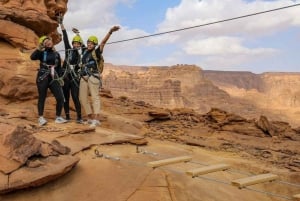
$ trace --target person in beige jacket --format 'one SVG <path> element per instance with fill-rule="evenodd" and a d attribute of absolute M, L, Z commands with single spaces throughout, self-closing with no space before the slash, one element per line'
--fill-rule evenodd
<path fill-rule="evenodd" d="M 93 127 L 101 124 L 98 119 L 100 111 L 100 102 L 99 87 L 101 83 L 101 76 L 102 70 L 100 62 L 102 57 L 103 50 L 106 43 L 110 37 L 112 33 L 119 30 L 121 28 L 118 26 L 113 26 L 106 35 L 103 39 L 97 48 L 98 42 L 98 38 L 95 36 L 90 36 L 87 41 L 87 46 L 85 51 L 83 52 L 82 57 L 81 78 L 80 82 L 79 95 L 80 101 L 83 108 L 88 117 L 88 121 Z M 89 101 L 89 94 L 91 94 L 92 102 L 92 107 Z"/>

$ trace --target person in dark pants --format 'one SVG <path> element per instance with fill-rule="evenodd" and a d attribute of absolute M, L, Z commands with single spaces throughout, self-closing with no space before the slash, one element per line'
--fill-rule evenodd
<path fill-rule="evenodd" d="M 62 108 L 64 103 L 64 97 L 61 86 L 63 84 L 59 78 L 61 67 L 61 59 L 59 53 L 54 50 L 54 46 L 51 38 L 46 36 L 42 36 L 39 40 L 39 45 L 37 49 L 31 54 L 31 60 L 40 60 L 40 67 L 37 74 L 36 81 L 38 92 L 38 113 L 39 117 L 38 122 L 40 126 L 46 125 L 47 121 L 43 116 L 48 87 L 56 99 L 56 116 L 55 123 L 64 123 L 67 121 L 61 117 Z"/>
<path fill-rule="evenodd" d="M 71 93 L 72 98 L 76 111 L 77 115 L 77 119 L 76 122 L 79 123 L 83 123 L 81 111 L 81 106 L 79 98 L 79 90 L 80 76 L 78 73 L 79 69 L 80 69 L 79 65 L 80 61 L 80 55 L 79 50 L 82 46 L 82 40 L 78 33 L 76 34 L 72 41 L 72 48 L 69 42 L 68 36 L 62 21 L 60 21 L 60 24 L 63 35 L 63 39 L 65 48 L 65 59 L 63 65 L 62 71 L 62 75 L 64 79 L 64 84 L 63 89 L 65 100 L 64 105 L 64 109 L 66 116 L 66 120 L 70 120 L 70 108 L 69 104 L 70 94 Z"/>

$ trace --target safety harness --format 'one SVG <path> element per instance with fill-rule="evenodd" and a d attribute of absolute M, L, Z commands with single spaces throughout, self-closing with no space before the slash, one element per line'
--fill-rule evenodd
<path fill-rule="evenodd" d="M 101 78 L 99 77 L 98 62 L 97 63 L 98 58 L 96 56 L 95 50 L 92 50 L 92 52 L 90 52 L 90 55 L 86 56 L 86 54 L 88 54 L 88 52 L 89 51 L 85 50 L 82 56 L 83 57 L 87 56 L 86 57 L 85 59 L 85 63 L 83 64 L 82 65 L 80 73 L 82 79 L 87 82 L 89 80 L 84 77 L 87 76 L 88 76 L 88 78 L 92 76 L 99 80 L 101 84 Z M 99 83 L 94 83 L 97 84 Z M 93 55 L 94 53 L 94 57 Z"/>
<path fill-rule="evenodd" d="M 76 73 L 76 67 L 79 66 L 80 68 L 80 63 L 81 59 L 77 49 L 68 49 L 67 51 L 68 58 L 66 60 L 66 68 L 63 68 L 63 72 L 62 79 L 63 79 L 69 74 L 71 77 L 71 81 L 76 85 L 74 86 L 79 87 L 78 82 L 80 79 L 80 74 L 79 76 L 77 71 Z M 76 62 L 72 62 L 73 60 L 74 52 L 77 51 L 78 55 L 77 60 Z M 71 64 L 71 63 L 75 63 L 76 64 Z"/>
<path fill-rule="evenodd" d="M 43 80 L 49 76 L 50 74 L 52 78 L 52 80 L 49 85 L 50 85 L 54 82 L 52 81 L 58 81 L 61 86 L 64 84 L 62 79 L 58 76 L 58 74 L 55 69 L 55 68 L 58 64 L 59 61 L 57 53 L 55 53 L 55 63 L 56 64 L 52 65 L 47 64 L 47 51 L 44 51 L 43 53 L 43 57 L 42 68 L 39 69 L 39 72 L 43 73 L 40 77 L 39 75 L 38 82 L 39 82 Z"/>

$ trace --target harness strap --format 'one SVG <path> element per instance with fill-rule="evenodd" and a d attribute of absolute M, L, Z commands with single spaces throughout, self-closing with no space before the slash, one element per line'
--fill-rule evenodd
<path fill-rule="evenodd" d="M 43 73 L 40 77 L 39 75 L 38 82 L 39 82 L 43 80 L 50 74 L 50 70 L 48 69 L 41 69 L 38 71 Z"/>
<path fill-rule="evenodd" d="M 44 51 L 43 54 L 43 62 L 46 63 L 47 57 L 47 51 Z"/>

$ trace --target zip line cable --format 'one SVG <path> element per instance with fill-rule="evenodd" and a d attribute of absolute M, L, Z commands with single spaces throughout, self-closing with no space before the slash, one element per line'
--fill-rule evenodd
<path fill-rule="evenodd" d="M 289 8 L 293 7 L 300 6 L 300 3 L 296 4 L 278 8 L 254 13 L 240 16 L 226 19 L 208 23 L 198 25 L 194 26 L 187 27 L 179 29 L 163 32 L 137 37 L 132 38 L 128 39 L 121 40 L 105 43 L 108 44 L 112 44 L 124 42 L 140 39 L 156 36 L 182 31 L 196 28 L 210 25 L 231 21 L 243 18 L 249 17 L 266 13 L 272 12 Z"/>

